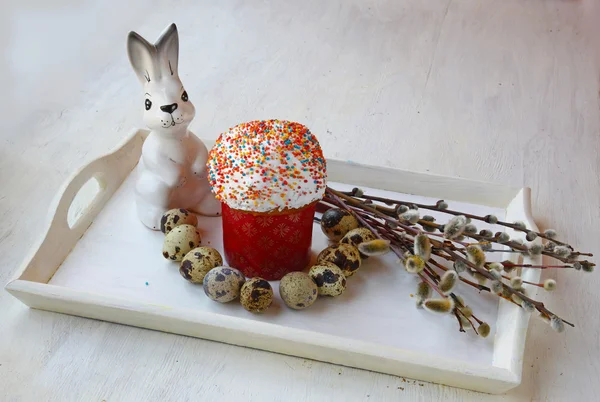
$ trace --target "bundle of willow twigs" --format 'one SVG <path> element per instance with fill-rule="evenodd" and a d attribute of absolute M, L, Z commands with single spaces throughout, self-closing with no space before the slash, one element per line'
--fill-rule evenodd
<path fill-rule="evenodd" d="M 566 325 L 575 326 L 546 308 L 544 304 L 528 296 L 524 284 L 535 286 L 551 291 L 557 287 L 554 279 L 548 279 L 541 283 L 524 282 L 517 274 L 522 268 L 543 269 L 570 269 L 592 272 L 596 264 L 581 258 L 592 254 L 579 252 L 569 245 L 556 239 L 556 232 L 550 228 L 542 233 L 529 230 L 523 222 L 503 222 L 493 215 L 479 216 L 449 209 L 448 204 L 442 199 L 433 205 L 417 204 L 407 201 L 371 196 L 356 188 L 349 192 L 341 192 L 328 187 L 320 206 L 324 209 L 337 208 L 350 212 L 362 226 L 369 229 L 375 235 L 377 246 L 395 254 L 407 272 L 418 276 L 420 280 L 416 293 L 418 307 L 436 313 L 452 314 L 456 317 L 460 332 L 471 327 L 479 336 L 486 337 L 490 332 L 490 326 L 475 315 L 473 311 L 456 292 L 459 283 L 496 295 L 529 312 L 537 311 L 540 317 L 558 332 L 562 332 Z M 488 262 L 486 256 L 495 252 L 512 252 L 530 256 L 543 255 L 558 261 L 555 265 L 538 265 L 513 263 L 509 260 L 501 262 Z M 526 242 L 512 239 L 504 232 L 494 233 L 487 229 L 478 230 L 474 222 L 478 221 L 501 226 L 525 233 Z M 430 215 L 420 215 L 425 209 L 451 215 L 447 222 L 440 224 Z"/>

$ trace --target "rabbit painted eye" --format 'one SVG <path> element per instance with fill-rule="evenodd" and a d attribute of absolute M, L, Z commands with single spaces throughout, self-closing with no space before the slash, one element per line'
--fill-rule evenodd
<path fill-rule="evenodd" d="M 145 110 L 150 110 L 151 106 L 152 106 L 152 102 L 148 99 L 146 99 L 145 102 Z"/>
<path fill-rule="evenodd" d="M 186 91 L 185 90 L 181 96 L 181 100 L 185 102 L 189 101 L 188 100 L 188 95 Z"/>

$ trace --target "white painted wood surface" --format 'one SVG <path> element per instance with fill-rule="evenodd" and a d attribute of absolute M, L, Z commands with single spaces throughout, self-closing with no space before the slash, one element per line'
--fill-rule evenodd
<path fill-rule="evenodd" d="M 46 226 L 46 211 L 58 189 L 80 166 L 113 148 L 132 127 L 141 126 L 142 99 L 125 58 L 124 37 L 131 28 L 149 36 L 174 19 L 182 33 L 181 70 L 199 112 L 192 130 L 202 137 L 214 137 L 225 128 L 248 119 L 274 116 L 303 121 L 318 134 L 327 156 L 367 163 L 531 187 L 534 216 L 540 227 L 554 227 L 576 246 L 600 254 L 597 224 L 600 217 L 598 75 L 598 8 L 595 1 L 436 1 L 354 1 L 260 2 L 162 2 L 146 8 L 139 2 L 119 3 L 119 13 L 102 1 L 76 5 L 71 1 L 35 7 L 29 1 L 12 6 L 2 14 L 4 70 L 2 79 L 0 150 L 0 282 L 8 281 Z M 558 291 L 540 297 L 579 326 L 560 335 L 534 320 L 527 338 L 522 385 L 504 396 L 491 396 L 377 374 L 194 339 L 27 309 L 5 292 L 0 292 L 0 395 L 2 400 L 309 400 L 593 400 L 600 390 L 595 374 L 598 370 L 598 277 L 567 272 L 547 272 L 543 276 L 558 278 Z"/>

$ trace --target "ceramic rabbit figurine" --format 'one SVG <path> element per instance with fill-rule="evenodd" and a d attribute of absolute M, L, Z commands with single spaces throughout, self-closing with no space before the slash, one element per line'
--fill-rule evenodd
<path fill-rule="evenodd" d="M 136 200 L 138 215 L 143 224 L 154 230 L 159 230 L 161 216 L 170 208 L 185 208 L 203 215 L 215 216 L 220 214 L 220 205 L 211 192 L 207 176 L 206 164 L 208 156 L 207 147 L 187 128 L 195 115 L 195 109 L 178 75 L 179 40 L 176 25 L 172 24 L 161 35 L 155 44 L 151 44 L 135 32 L 130 32 L 127 41 L 127 49 L 130 62 L 142 85 L 145 93 L 144 104 L 144 122 L 151 131 L 144 144 L 138 168 L 139 174 L 136 184 Z"/>

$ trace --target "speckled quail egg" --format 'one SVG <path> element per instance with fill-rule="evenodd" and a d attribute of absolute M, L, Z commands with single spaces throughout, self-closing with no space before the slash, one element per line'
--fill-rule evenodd
<path fill-rule="evenodd" d="M 363 227 L 359 227 L 350 231 L 342 238 L 341 243 L 349 244 L 357 248 L 359 244 L 362 243 L 374 240 L 377 238 L 372 231 L 367 228 Z M 360 252 L 361 259 L 365 259 L 369 257 Z"/>
<path fill-rule="evenodd" d="M 324 234 L 332 241 L 338 241 L 342 239 L 346 233 L 353 229 L 357 228 L 359 225 L 355 217 L 347 211 L 337 208 L 332 208 L 323 213 L 321 220 L 321 228 Z"/>
<path fill-rule="evenodd" d="M 172 209 L 168 211 L 162 216 L 161 221 L 161 226 L 160 228 L 163 233 L 167 234 L 174 228 L 181 225 L 186 224 L 196 226 L 198 222 L 197 216 L 185 209 L 180 208 L 176 209 Z"/>
<path fill-rule="evenodd" d="M 351 245 L 342 243 L 329 247 L 320 252 L 317 259 L 318 264 L 325 262 L 330 262 L 339 267 L 347 278 L 351 276 L 360 268 L 361 262 L 360 254 L 357 248 Z"/>
<path fill-rule="evenodd" d="M 163 247 L 163 256 L 167 259 L 175 261 L 181 261 L 186 254 L 193 249 L 199 246 L 201 242 L 201 237 L 199 232 L 195 226 L 184 224 L 186 225 L 181 225 L 174 228 L 165 236 Z"/>
<path fill-rule="evenodd" d="M 211 247 L 198 247 L 188 252 L 181 261 L 180 270 L 179 270 L 182 277 L 193 283 L 202 283 L 206 274 L 212 269 L 223 265 L 223 261 L 222 257 L 218 251 Z"/>
<path fill-rule="evenodd" d="M 317 286 L 319 295 L 326 296 L 333 296 L 333 297 L 341 295 L 346 290 L 346 279 L 341 269 L 333 264 L 329 263 L 328 265 L 314 265 L 309 271 L 309 275 Z"/>
<path fill-rule="evenodd" d="M 273 290 L 269 282 L 259 277 L 254 277 L 245 282 L 241 289 L 240 296 L 240 301 L 243 307 L 248 311 L 254 313 L 260 313 L 270 307 L 273 301 L 273 297 L 274 295 Z"/>
<path fill-rule="evenodd" d="M 287 274 L 280 280 L 279 289 L 280 295 L 286 305 L 293 309 L 299 310 L 304 309 L 312 305 L 316 300 L 318 296 L 318 291 L 317 286 L 313 281 L 310 276 L 303 272 L 292 272 Z"/>
<path fill-rule="evenodd" d="M 239 297 L 241 288 L 245 282 L 245 277 L 240 271 L 234 268 L 226 267 L 221 266 L 211 269 L 205 276 L 203 280 L 203 288 L 205 293 L 211 300 L 223 303 L 229 302 Z"/>

